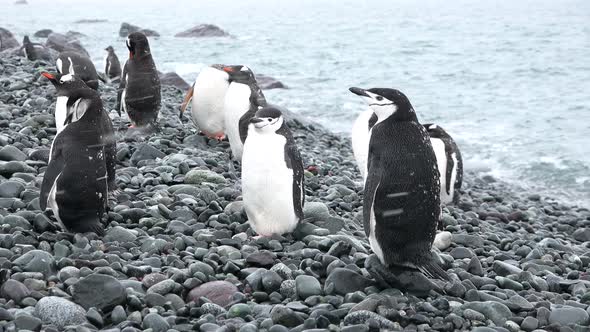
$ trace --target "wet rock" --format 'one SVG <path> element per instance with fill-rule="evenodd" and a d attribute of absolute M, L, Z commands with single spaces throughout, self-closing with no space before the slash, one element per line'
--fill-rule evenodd
<path fill-rule="evenodd" d="M 337 294 L 345 295 L 359 290 L 361 290 L 373 284 L 370 280 L 359 274 L 353 271 L 343 268 L 335 268 L 332 272 L 328 277 L 325 282 L 324 291 L 329 294 L 333 292 Z"/>
<path fill-rule="evenodd" d="M 176 34 L 175 37 L 190 37 L 194 38 L 201 37 L 226 37 L 230 36 L 229 34 L 217 26 L 210 24 L 201 24 L 194 27 Z"/>
<path fill-rule="evenodd" d="M 100 274 L 91 274 L 72 285 L 72 297 L 74 302 L 87 309 L 93 307 L 105 311 L 111 309 L 117 305 L 124 303 L 126 299 L 124 289 L 120 282 L 112 276 Z"/>
<path fill-rule="evenodd" d="M 41 38 L 46 38 L 54 31 L 50 29 L 41 29 L 43 30 L 36 31 L 33 35 L 34 37 Z"/>
<path fill-rule="evenodd" d="M 137 26 L 124 22 L 123 24 L 122 22 L 119 32 L 119 36 L 122 37 L 126 38 L 129 34 L 136 32 L 140 32 L 147 36 L 148 37 L 159 37 L 160 35 L 159 33 L 153 30 L 141 28 Z"/>
<path fill-rule="evenodd" d="M 0 160 L 9 161 L 23 161 L 27 160 L 27 155 L 17 148 L 11 145 L 3 146 L 0 150 Z"/>
<path fill-rule="evenodd" d="M 462 305 L 461 308 L 462 310 L 467 309 L 471 309 L 481 313 L 488 319 L 492 320 L 496 325 L 500 326 L 504 324 L 512 315 L 510 309 L 505 305 L 501 303 L 490 301 L 481 302 L 477 301 L 472 302 L 468 302 Z"/>
<path fill-rule="evenodd" d="M 278 80 L 272 77 L 260 74 L 256 74 L 256 80 L 260 88 L 264 90 L 277 89 L 286 89 L 288 88 L 285 84 Z"/>
<path fill-rule="evenodd" d="M 139 161 L 146 160 L 155 160 L 158 158 L 164 158 L 165 154 L 151 145 L 146 143 L 142 143 L 144 144 L 139 145 L 131 157 L 131 161 L 135 166 Z"/>
<path fill-rule="evenodd" d="M 296 277 L 295 282 L 296 280 L 296 291 L 299 297 L 304 300 L 311 296 L 321 295 L 322 291 L 320 282 L 314 277 L 305 275 L 301 275 Z"/>
<path fill-rule="evenodd" d="M 68 37 L 62 34 L 56 33 L 54 32 L 49 35 L 45 44 L 46 47 L 53 49 L 59 52 L 63 52 L 68 51 L 78 53 L 83 55 L 87 57 L 90 57 L 88 52 L 86 50 L 80 43 L 77 39 L 68 38 Z"/>
<path fill-rule="evenodd" d="M 166 73 L 160 73 L 159 75 L 160 83 L 163 85 L 167 85 L 176 87 L 181 90 L 184 91 L 189 90 L 190 86 L 185 80 L 176 73 L 174 72 L 170 72 Z"/>
<path fill-rule="evenodd" d="M 583 309 L 575 307 L 562 307 L 560 308 L 554 308 L 551 312 L 549 319 L 549 323 L 553 324 L 566 325 L 571 324 L 588 325 L 590 317 L 587 311 Z"/>
<path fill-rule="evenodd" d="M 47 277 L 55 274 L 56 270 L 55 261 L 52 255 L 47 252 L 40 250 L 31 250 L 23 255 L 16 259 L 13 263 L 14 264 L 21 267 L 24 271 L 31 272 L 39 272 L 43 273 Z"/>
<path fill-rule="evenodd" d="M 19 42 L 15 39 L 13 34 L 9 30 L 0 27 L 0 51 L 2 51 L 13 48 L 17 48 L 21 46 L 20 45 Z"/>
<path fill-rule="evenodd" d="M 185 183 L 190 184 L 198 184 L 207 183 L 222 184 L 226 181 L 224 177 L 214 172 L 207 170 L 190 170 L 185 176 Z"/>
<path fill-rule="evenodd" d="M 10 279 L 5 282 L 0 289 L 0 294 L 2 298 L 14 300 L 17 304 L 21 302 L 21 300 L 30 295 L 29 289 L 23 284 L 16 280 Z"/>
<path fill-rule="evenodd" d="M 231 303 L 233 295 L 239 291 L 236 286 L 226 281 L 212 281 L 203 284 L 191 290 L 188 294 L 186 301 L 188 302 L 193 301 L 197 301 L 200 297 L 204 297 L 210 300 L 211 302 L 223 307 L 225 307 Z"/>

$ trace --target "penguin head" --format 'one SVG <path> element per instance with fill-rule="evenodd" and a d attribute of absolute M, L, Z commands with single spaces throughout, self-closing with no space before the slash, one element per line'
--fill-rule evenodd
<path fill-rule="evenodd" d="M 30 44 L 31 42 L 28 35 L 25 35 L 23 39 L 23 44 Z"/>
<path fill-rule="evenodd" d="M 230 83 L 235 82 L 249 85 L 251 83 L 256 81 L 254 73 L 250 69 L 249 67 L 242 65 L 233 65 L 229 66 L 224 66 L 222 70 L 229 74 L 229 79 Z"/>
<path fill-rule="evenodd" d="M 254 127 L 257 132 L 264 133 L 274 133 L 282 127 L 284 122 L 284 119 L 281 111 L 276 108 L 271 106 L 267 106 L 259 109 L 256 113 L 254 117 L 250 119 L 250 124 Z"/>
<path fill-rule="evenodd" d="M 106 49 L 105 47 L 105 52 L 106 50 L 109 54 L 114 52 L 114 51 L 113 47 L 109 45 Z"/>
<path fill-rule="evenodd" d="M 151 54 L 149 44 L 147 37 L 143 33 L 139 32 L 135 32 L 128 35 L 126 42 L 127 47 L 130 53 L 130 59 L 147 55 Z"/>
<path fill-rule="evenodd" d="M 57 89 L 63 87 L 69 90 L 73 90 L 78 88 L 82 88 L 86 85 L 82 80 L 71 74 L 51 73 L 46 72 L 42 72 L 41 75 L 48 79 Z"/>
<path fill-rule="evenodd" d="M 96 107 L 99 109 L 103 107 L 97 92 L 86 85 L 83 80 L 74 75 L 68 74 L 63 75 L 59 73 L 53 73 L 43 72 L 42 76 L 46 77 L 56 88 L 59 96 L 63 96 L 68 97 L 64 125 L 77 121 L 85 114 L 87 110 Z"/>
<path fill-rule="evenodd" d="M 348 89 L 353 93 L 362 97 L 364 101 L 368 104 L 378 117 L 380 122 L 392 116 L 398 121 L 417 121 L 416 115 L 408 98 L 401 92 L 399 90 L 387 88 L 377 88 L 365 89 L 354 87 Z"/>

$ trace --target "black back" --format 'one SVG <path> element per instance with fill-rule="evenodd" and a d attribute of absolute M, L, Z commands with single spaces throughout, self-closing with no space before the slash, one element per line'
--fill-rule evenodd
<path fill-rule="evenodd" d="M 56 199 L 59 209 L 59 217 L 68 230 L 74 232 L 95 232 L 102 235 L 103 229 L 100 220 L 105 211 L 110 180 L 114 183 L 114 163 L 115 159 L 114 132 L 108 116 L 102 107 L 102 103 L 96 92 L 87 88 L 83 92 L 73 96 L 75 98 L 85 98 L 89 103 L 88 109 L 80 119 L 67 125 L 53 140 L 49 165 L 44 175 L 41 191 L 40 203 L 43 211 L 46 207 L 49 194 L 52 187 L 56 183 Z"/>
<path fill-rule="evenodd" d="M 112 46 L 109 46 L 106 50 L 108 51 L 108 55 L 106 60 L 105 69 L 105 73 L 109 79 L 113 79 L 121 76 L 122 71 L 120 62 Z"/>
<path fill-rule="evenodd" d="M 157 70 L 151 54 L 147 39 L 144 34 L 138 32 L 128 35 L 129 43 L 130 57 L 127 61 L 124 67 L 119 88 L 117 102 L 117 109 L 120 114 L 122 108 L 121 99 L 123 91 L 125 91 L 125 101 L 128 114 L 131 121 L 138 126 L 142 127 L 150 124 L 155 125 L 161 105 L 161 86 Z"/>
<path fill-rule="evenodd" d="M 240 119 L 238 125 L 241 142 L 244 143 L 247 137 L 248 128 L 250 121 L 255 115 L 259 108 L 267 106 L 267 103 L 264 95 L 257 82 L 254 74 L 251 70 L 245 71 L 236 70 L 230 74 L 230 82 L 235 82 L 248 85 L 251 91 L 249 99 L 250 107 L 247 112 L 244 113 Z M 243 67 L 241 66 L 232 66 L 235 67 Z"/>
<path fill-rule="evenodd" d="M 99 89 L 98 88 L 98 75 L 95 67 L 92 61 L 87 57 L 76 52 L 66 51 L 60 53 L 58 57 L 62 63 L 62 68 L 56 68 L 62 74 L 72 74 L 70 71 L 70 67 L 73 67 L 74 74 L 85 82 L 87 86 L 95 90 Z"/>
<path fill-rule="evenodd" d="M 369 119 L 368 124 L 368 128 L 369 130 L 375 125 L 378 120 L 378 118 L 376 114 L 374 112 Z"/>
<path fill-rule="evenodd" d="M 24 36 L 23 41 L 23 46 L 26 52 L 26 55 L 29 60 L 33 61 L 38 59 L 39 57 L 36 50 L 35 46 L 30 40 L 28 36 Z"/>
<path fill-rule="evenodd" d="M 439 178 L 435 155 L 427 133 L 423 126 L 418 123 L 410 104 L 410 109 L 400 109 L 391 116 L 373 127 L 369 147 L 368 170 L 363 207 L 365 233 L 370 236 L 370 217 L 372 209 L 376 217 L 375 236 L 383 251 L 386 266 L 402 262 L 410 262 L 422 264 L 431 260 L 430 251 L 435 235 L 440 212 Z"/>
<path fill-rule="evenodd" d="M 452 152 L 456 154 L 457 164 L 457 172 L 456 179 L 454 184 L 454 189 L 456 190 L 460 189 L 462 185 L 463 171 L 463 165 L 461 153 L 456 143 L 450 135 L 440 126 L 432 127 L 435 124 L 424 124 L 424 126 L 427 130 L 430 137 L 435 138 L 441 139 L 445 146 L 445 152 L 447 161 L 446 170 L 446 179 L 450 179 L 454 163 L 451 157 Z M 446 181 L 446 189 L 447 194 L 451 194 L 451 185 L 450 181 Z"/>

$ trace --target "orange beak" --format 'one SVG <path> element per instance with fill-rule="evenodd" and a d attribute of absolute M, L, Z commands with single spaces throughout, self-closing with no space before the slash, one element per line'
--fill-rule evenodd
<path fill-rule="evenodd" d="M 42 72 L 41 75 L 42 75 L 48 79 L 52 80 L 56 78 L 51 74 L 46 72 Z"/>

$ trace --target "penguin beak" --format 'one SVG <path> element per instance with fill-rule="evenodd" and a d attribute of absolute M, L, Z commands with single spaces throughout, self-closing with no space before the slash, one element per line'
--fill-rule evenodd
<path fill-rule="evenodd" d="M 234 72 L 235 72 L 235 68 L 234 67 L 226 66 L 224 68 L 223 66 L 223 71 L 224 71 L 230 74 Z"/>
<path fill-rule="evenodd" d="M 55 74 L 53 74 L 46 72 L 42 72 L 41 75 L 48 79 L 54 85 L 56 85 L 57 81 Z"/>
<path fill-rule="evenodd" d="M 360 88 L 356 87 L 353 87 L 349 88 L 349 91 L 359 96 L 364 97 L 370 97 L 367 93 L 365 89 Z"/>
<path fill-rule="evenodd" d="M 265 120 L 255 117 L 254 117 L 250 119 L 250 123 L 255 124 L 263 122 Z"/>

